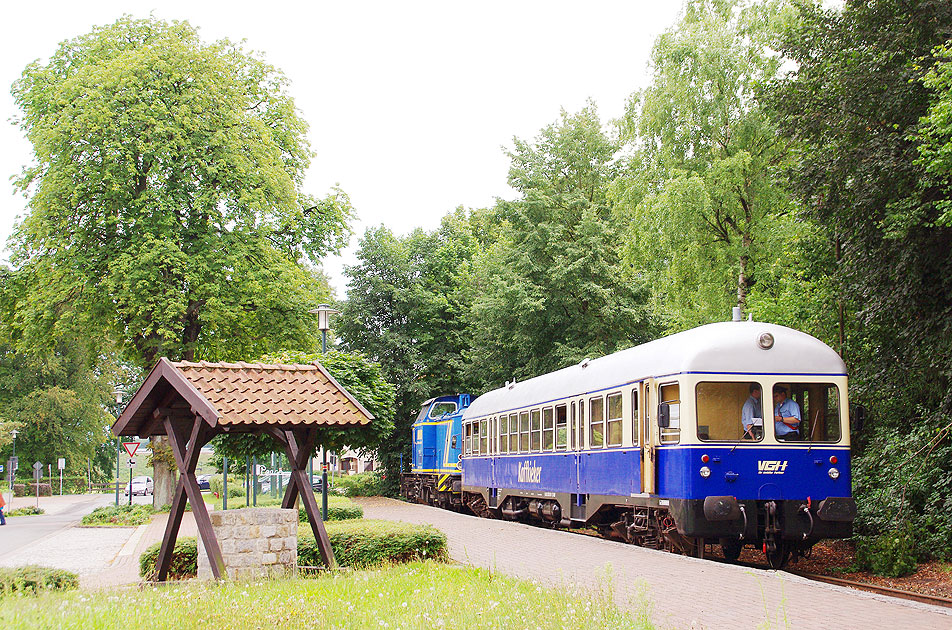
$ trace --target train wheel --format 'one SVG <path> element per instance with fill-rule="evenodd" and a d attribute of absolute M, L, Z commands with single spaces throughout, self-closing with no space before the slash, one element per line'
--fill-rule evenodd
<path fill-rule="evenodd" d="M 769 565 L 772 569 L 778 570 L 783 568 L 786 564 L 790 556 L 790 549 L 782 542 L 778 541 L 775 549 L 766 551 L 766 558 Z"/>
<path fill-rule="evenodd" d="M 735 562 L 738 560 L 744 545 L 739 540 L 721 539 L 720 543 L 723 557 L 730 562 Z"/>

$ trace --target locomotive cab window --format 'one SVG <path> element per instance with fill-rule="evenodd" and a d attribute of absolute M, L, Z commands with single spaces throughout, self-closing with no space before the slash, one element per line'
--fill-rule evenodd
<path fill-rule="evenodd" d="M 772 404 L 769 408 L 768 423 L 773 426 L 775 437 L 780 441 L 817 442 L 838 442 L 842 436 L 839 391 L 836 385 L 828 383 L 778 383 L 773 387 Z M 795 417 L 798 412 L 800 417 L 800 423 L 795 422 L 789 419 Z M 778 415 L 786 419 L 782 422 L 775 419 Z"/>
<path fill-rule="evenodd" d="M 762 440 L 764 435 L 765 413 L 770 414 L 770 402 L 764 400 L 762 385 L 756 382 L 700 382 L 696 387 L 697 433 L 701 441 L 730 441 L 753 442 Z"/>
<path fill-rule="evenodd" d="M 445 415 L 454 414 L 457 410 L 457 405 L 455 402 L 445 401 L 434 403 L 429 412 L 429 419 L 438 419 Z"/>

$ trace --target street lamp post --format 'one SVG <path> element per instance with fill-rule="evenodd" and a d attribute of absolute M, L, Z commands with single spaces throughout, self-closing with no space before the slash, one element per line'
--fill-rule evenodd
<path fill-rule="evenodd" d="M 330 330 L 330 315 L 341 313 L 327 304 L 320 304 L 317 308 L 309 310 L 309 313 L 318 315 L 318 327 L 322 334 L 322 354 L 326 353 L 327 343 L 327 331 Z M 327 451 L 322 445 L 323 458 L 322 471 L 322 517 L 325 522 L 327 519 L 328 503 Z M 313 474 L 312 472 L 311 482 L 313 488 Z"/>
<path fill-rule="evenodd" d="M 120 460 L 122 448 L 121 441 L 121 437 L 117 436 L 116 457 L 116 471 L 115 504 L 117 508 L 119 506 L 120 464 Z M 121 407 L 123 392 L 117 388 L 114 392 L 117 411 L 117 417 Z M 131 499 L 131 478 L 130 480 L 130 501 Z"/>

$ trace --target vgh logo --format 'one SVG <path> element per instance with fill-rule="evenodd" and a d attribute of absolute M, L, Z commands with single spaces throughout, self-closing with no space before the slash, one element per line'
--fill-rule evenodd
<path fill-rule="evenodd" d="M 784 474 L 788 463 L 786 460 L 781 461 L 779 460 L 760 460 L 758 463 L 758 474 Z"/>

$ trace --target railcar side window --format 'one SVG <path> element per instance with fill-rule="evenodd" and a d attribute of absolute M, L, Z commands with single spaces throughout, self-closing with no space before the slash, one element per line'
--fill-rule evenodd
<path fill-rule="evenodd" d="M 800 412 L 801 420 L 795 432 L 780 436 L 783 427 L 775 421 L 769 421 L 774 427 L 775 436 L 782 440 L 808 442 L 838 442 L 841 437 L 841 418 L 838 386 L 828 383 L 780 383 L 779 386 L 786 389 L 786 401 L 779 404 L 784 405 L 781 416 L 789 417 L 793 403 Z M 778 398 L 774 398 L 771 417 L 778 414 Z"/>
<path fill-rule="evenodd" d="M 499 452 L 504 453 L 508 452 L 508 418 L 505 414 L 499 417 L 498 429 L 500 437 L 499 442 Z"/>
<path fill-rule="evenodd" d="M 483 455 L 488 453 L 487 442 L 488 444 L 487 420 L 480 420 L 480 451 Z"/>
<path fill-rule="evenodd" d="M 531 427 L 531 433 L 530 450 L 539 452 L 541 444 L 541 430 L 540 409 L 535 409 L 530 412 L 531 421 L 530 425 Z"/>
<path fill-rule="evenodd" d="M 464 427 L 464 446 L 466 454 L 470 454 L 472 451 L 472 423 L 467 423 Z"/>
<path fill-rule="evenodd" d="M 509 421 L 510 434 L 509 443 L 509 452 L 514 453 L 519 452 L 519 433 L 518 418 L 517 414 L 509 414 Z"/>
<path fill-rule="evenodd" d="M 622 422 L 622 393 L 614 393 L 607 396 L 607 421 L 606 425 L 607 443 L 608 446 L 621 446 L 623 433 Z"/>
<path fill-rule="evenodd" d="M 529 414 L 527 411 L 519 413 L 520 429 L 520 452 L 529 452 Z"/>
<path fill-rule="evenodd" d="M 600 448 L 604 447 L 604 399 L 600 397 L 590 399 L 590 431 L 589 436 L 591 448 Z"/>
<path fill-rule="evenodd" d="M 576 406 L 576 402 L 571 402 L 571 423 L 570 440 L 572 443 L 572 450 L 579 450 L 580 446 L 580 443 L 577 438 L 577 429 Z"/>
<path fill-rule="evenodd" d="M 556 448 L 559 450 L 565 450 L 567 447 L 567 408 L 565 404 L 556 406 L 555 411 L 556 443 Z"/>
<path fill-rule="evenodd" d="M 639 439 L 640 431 L 639 413 L 638 394 L 638 384 L 635 384 L 634 388 L 632 391 L 632 446 L 638 446 L 640 441 Z"/>
<path fill-rule="evenodd" d="M 697 430 L 698 438 L 703 441 L 732 441 L 751 442 L 763 440 L 764 432 L 764 413 L 770 414 L 769 404 L 765 411 L 762 387 L 758 382 L 700 382 L 696 388 Z"/>
<path fill-rule="evenodd" d="M 673 383 L 660 386 L 660 402 L 669 404 L 670 414 L 670 422 L 669 427 L 661 429 L 661 443 L 675 443 L 679 441 L 680 437 L 680 401 L 679 384 Z"/>
<path fill-rule="evenodd" d="M 577 435 L 578 443 L 578 449 L 581 450 L 585 447 L 584 437 L 585 431 L 585 406 L 584 401 L 579 401 L 578 410 L 579 414 L 578 423 L 578 431 Z"/>
<path fill-rule="evenodd" d="M 553 407 L 547 407 L 542 410 L 543 429 L 542 450 L 545 451 L 549 451 L 553 450 L 554 444 L 554 424 Z"/>

